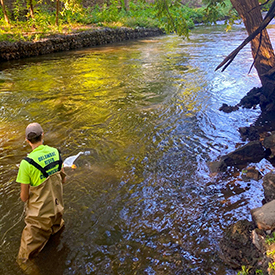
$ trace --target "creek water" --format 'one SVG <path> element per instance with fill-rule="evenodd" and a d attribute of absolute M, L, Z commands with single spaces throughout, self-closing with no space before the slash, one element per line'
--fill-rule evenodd
<path fill-rule="evenodd" d="M 263 197 L 261 181 L 242 181 L 241 171 L 230 170 L 221 174 L 211 174 L 206 163 L 234 150 L 237 143 L 242 143 L 237 128 L 252 124 L 260 113 L 259 109 L 248 110 L 244 109 L 228 114 L 218 111 L 223 102 L 234 106 L 252 88 L 260 85 L 256 72 L 247 73 L 252 63 L 250 47 L 246 47 L 225 72 L 215 72 L 215 68 L 246 36 L 243 26 L 237 26 L 227 33 L 223 25 L 197 27 L 192 32 L 188 41 L 173 35 L 156 37 L 105 46 L 55 54 L 4 63 L 0 65 L 0 168 L 0 252 L 1 256 L 0 267 L 1 274 L 24 274 L 15 261 L 24 224 L 23 220 L 19 221 L 24 206 L 19 197 L 20 188 L 16 181 L 18 165 L 30 150 L 24 140 L 24 131 L 27 124 L 34 121 L 41 123 L 45 132 L 45 143 L 60 149 L 64 159 L 82 152 L 74 168 L 65 168 L 68 175 L 64 191 L 65 210 L 64 217 L 66 225 L 61 234 L 52 238 L 40 255 L 34 261 L 34 274 L 235 274 L 219 258 L 219 242 L 226 227 L 240 219 L 250 219 L 250 208 L 261 206 Z M 264 174 L 274 169 L 268 162 L 254 164 Z M 272 27 L 268 30 L 273 38 L 275 33 Z"/>

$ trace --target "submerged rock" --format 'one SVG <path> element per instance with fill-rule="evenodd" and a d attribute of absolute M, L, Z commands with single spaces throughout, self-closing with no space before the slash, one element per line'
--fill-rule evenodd
<path fill-rule="evenodd" d="M 224 112 L 226 113 L 230 113 L 239 109 L 238 105 L 234 106 L 231 106 L 224 103 L 219 109 L 219 110 Z"/>

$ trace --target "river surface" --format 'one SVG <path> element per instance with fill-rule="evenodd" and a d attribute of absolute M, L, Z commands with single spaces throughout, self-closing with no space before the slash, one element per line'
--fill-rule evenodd
<path fill-rule="evenodd" d="M 67 183 L 64 188 L 65 214 L 65 229 L 51 240 L 34 262 L 32 274 L 58 275 L 89 274 L 234 274 L 237 272 L 227 268 L 219 258 L 219 242 L 226 227 L 239 219 L 250 219 L 250 209 L 261 206 L 263 195 L 261 181 L 243 182 L 240 172 L 231 170 L 222 174 L 210 174 L 206 163 L 234 150 L 236 144 L 242 142 L 238 132 L 239 126 L 247 126 L 254 122 L 260 113 L 259 109 L 249 110 L 242 109 L 228 115 L 218 110 L 222 103 L 234 105 L 252 88 L 260 85 L 255 69 L 248 75 L 252 60 L 248 45 L 224 73 L 214 71 L 216 66 L 246 37 L 245 29 L 240 25 L 225 33 L 222 25 L 195 28 L 187 41 L 173 35 L 156 37 L 99 47 L 48 55 L 0 64 L 0 258 L 0 274 L 24 274 L 15 261 L 17 254 L 24 222 L 20 218 L 24 207 L 19 197 L 20 186 L 15 182 L 19 163 L 30 150 L 24 139 L 24 131 L 27 124 L 34 121 L 41 123 L 45 132 L 45 143 L 61 150 L 63 159 L 83 152 L 76 162 L 76 169 L 67 168 Z M 265 174 L 273 168 L 268 162 L 253 164 Z M 274 38 L 275 29 L 269 28 L 270 35 Z"/>

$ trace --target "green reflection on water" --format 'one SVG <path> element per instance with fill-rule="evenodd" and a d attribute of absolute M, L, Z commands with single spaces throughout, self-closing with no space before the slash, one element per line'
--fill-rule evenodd
<path fill-rule="evenodd" d="M 141 49 L 129 50 L 125 47 L 117 48 L 105 48 L 93 51 L 84 55 L 67 56 L 54 60 L 38 61 L 3 71 L 1 77 L 5 79 L 0 85 L 2 107 L 0 111 L 1 119 L 0 125 L 1 133 L 10 139 L 22 134 L 26 125 L 31 121 L 38 121 L 44 126 L 46 133 L 45 139 L 49 143 L 62 148 L 65 154 L 73 153 L 82 148 L 98 148 L 105 155 L 115 151 L 115 154 L 121 156 L 125 150 L 137 151 L 143 156 L 145 149 L 143 138 L 153 130 L 159 119 L 164 120 L 168 102 L 178 88 L 166 72 L 174 68 L 174 60 L 163 56 L 158 53 L 163 50 L 161 44 L 157 47 L 151 47 L 148 40 Z M 191 113 L 196 107 L 195 96 L 200 88 L 195 86 L 181 89 L 182 94 L 175 104 Z M 165 46 L 169 51 L 174 46 L 174 42 Z M 7 124 L 12 125 L 13 131 L 9 131 Z"/>

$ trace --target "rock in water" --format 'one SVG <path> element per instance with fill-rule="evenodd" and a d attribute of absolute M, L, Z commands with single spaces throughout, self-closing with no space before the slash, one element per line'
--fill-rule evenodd
<path fill-rule="evenodd" d="M 252 242 L 251 232 L 254 228 L 253 224 L 247 220 L 241 220 L 236 223 L 231 225 L 226 231 L 225 234 L 220 243 L 221 253 L 222 251 L 221 257 L 225 263 L 229 265 L 233 268 L 241 268 L 242 265 L 248 266 L 253 265 L 257 262 L 257 258 L 261 255 L 260 254 L 256 247 Z"/>
<path fill-rule="evenodd" d="M 266 231 L 269 230 L 274 230 L 275 228 L 275 200 L 271 200 L 273 201 L 267 203 L 261 207 L 255 208 L 251 210 L 251 213 L 253 221 L 254 221 L 258 228 Z"/>

